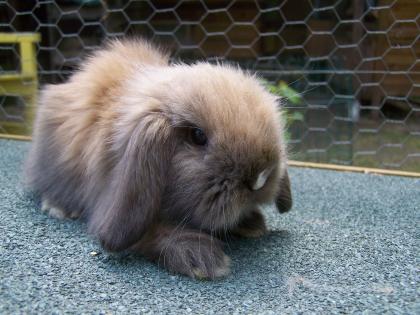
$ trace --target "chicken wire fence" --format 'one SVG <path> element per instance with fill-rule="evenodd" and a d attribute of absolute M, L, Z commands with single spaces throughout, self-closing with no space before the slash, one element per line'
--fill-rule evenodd
<path fill-rule="evenodd" d="M 36 101 L 36 90 L 45 83 L 62 83 L 90 51 L 96 49 L 106 38 L 128 35 L 137 35 L 151 39 L 172 50 L 174 60 L 181 59 L 187 63 L 199 60 L 224 60 L 235 63 L 264 77 L 270 90 L 284 97 L 284 105 L 287 111 L 291 158 L 299 160 L 420 171 L 420 0 L 290 0 L 238 1 L 216 0 L 212 1 L 192 0 L 179 1 L 67 0 L 56 1 L 0 0 L 0 134 L 29 134 Z"/>

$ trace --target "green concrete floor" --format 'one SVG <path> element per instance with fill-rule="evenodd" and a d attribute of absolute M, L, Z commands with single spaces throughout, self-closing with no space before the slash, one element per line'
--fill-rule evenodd
<path fill-rule="evenodd" d="M 419 265 L 420 179 L 372 175 L 294 168 L 290 170 L 295 202 L 293 211 L 281 216 L 271 209 L 266 210 L 270 233 L 259 240 L 242 240 L 231 243 L 227 250 L 233 261 L 231 277 L 213 282 L 196 281 L 177 275 L 171 275 L 140 257 L 128 254 L 110 255 L 102 251 L 98 243 L 86 234 L 84 224 L 72 221 L 58 221 L 41 213 L 34 202 L 24 194 L 20 182 L 21 165 L 30 143 L 0 140 L 0 314 L 32 313 L 36 314 L 81 313 L 105 314 L 150 313 L 236 314 L 355 313 L 378 314 L 387 313 L 420 314 Z M 98 252 L 96 256 L 91 255 L 92 250 Z"/>

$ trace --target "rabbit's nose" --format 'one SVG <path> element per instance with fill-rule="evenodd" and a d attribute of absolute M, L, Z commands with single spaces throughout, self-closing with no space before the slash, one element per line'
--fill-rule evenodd
<path fill-rule="evenodd" d="M 262 172 L 261 171 L 258 175 L 256 179 L 252 185 L 252 190 L 258 190 L 262 188 L 265 184 L 267 180 L 273 169 L 272 167 L 264 169 Z"/>

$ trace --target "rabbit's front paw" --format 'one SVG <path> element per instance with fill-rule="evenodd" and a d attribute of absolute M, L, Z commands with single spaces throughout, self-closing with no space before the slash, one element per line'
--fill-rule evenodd
<path fill-rule="evenodd" d="M 41 206 L 41 210 L 46 213 L 51 217 L 61 220 L 68 218 L 73 219 L 77 219 L 79 216 L 79 214 L 75 212 L 69 214 L 63 209 L 55 206 L 47 199 L 43 197 L 42 200 Z"/>
<path fill-rule="evenodd" d="M 157 259 L 159 265 L 163 266 L 172 272 L 177 273 L 184 274 L 193 278 L 200 279 L 214 279 L 227 276 L 230 272 L 230 259 L 223 251 L 219 240 L 206 234 L 192 231 L 187 231 L 173 237 L 169 237 L 162 243 L 163 247 Z"/>
<path fill-rule="evenodd" d="M 41 210 L 46 213 L 50 216 L 56 219 L 60 219 L 61 220 L 66 218 L 67 216 L 64 210 L 60 208 L 53 206 L 48 199 L 42 198 Z"/>

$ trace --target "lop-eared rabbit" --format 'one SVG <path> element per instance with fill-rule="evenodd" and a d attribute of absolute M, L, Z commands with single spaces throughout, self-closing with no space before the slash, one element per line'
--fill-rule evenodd
<path fill-rule="evenodd" d="M 287 153 L 281 115 L 276 97 L 267 92 L 257 78 L 232 66 L 202 62 L 189 65 L 181 63 L 170 64 L 168 56 L 150 43 L 140 40 L 114 40 L 88 58 L 66 83 L 46 86 L 42 91 L 34 131 L 32 148 L 28 158 L 26 171 L 28 187 L 42 198 L 42 208 L 57 217 L 80 218 L 87 221 L 89 232 L 99 239 L 104 248 L 110 251 L 128 250 L 138 252 L 173 272 L 197 278 L 212 279 L 228 275 L 230 260 L 223 250 L 223 243 L 218 237 L 227 233 L 248 237 L 259 237 L 267 231 L 261 209 L 262 205 L 275 202 L 280 212 L 288 211 L 292 203 L 287 166 Z"/>

